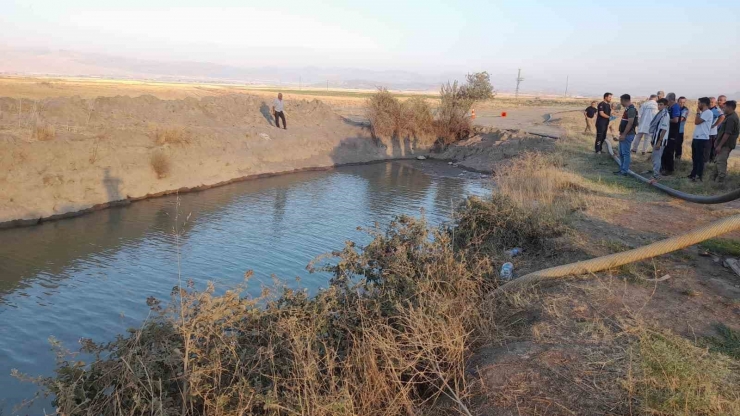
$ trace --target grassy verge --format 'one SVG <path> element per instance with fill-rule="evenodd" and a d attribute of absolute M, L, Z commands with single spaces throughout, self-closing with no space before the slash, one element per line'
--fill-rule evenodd
<path fill-rule="evenodd" d="M 577 165 L 577 170 L 586 177 L 592 178 L 636 190 L 649 189 L 630 178 L 619 177 L 611 174 L 619 168 L 608 155 L 597 156 L 593 154 L 593 148 L 595 135 L 587 135 L 582 132 L 582 120 L 580 115 L 567 115 L 562 118 L 561 125 L 567 132 L 568 143 L 561 147 Z M 686 177 L 691 173 L 692 166 L 690 145 L 691 129 L 686 134 L 688 144 L 684 144 L 682 160 L 676 162 L 674 175 L 663 177 L 660 182 L 672 188 L 689 193 L 703 195 L 720 194 L 740 187 L 740 160 L 731 158 L 729 162 L 727 180 L 723 185 L 710 180 L 716 169 L 715 163 L 708 163 L 705 167 L 704 182 L 692 182 Z M 651 152 L 645 155 L 632 153 L 631 166 L 633 171 L 644 176 L 652 169 Z M 613 141 L 611 132 L 607 137 L 612 143 L 616 150 L 617 142 Z"/>
<path fill-rule="evenodd" d="M 714 238 L 700 243 L 701 247 L 709 251 L 718 255 L 724 255 L 729 256 L 740 257 L 740 241 L 732 239 L 720 238 Z"/>

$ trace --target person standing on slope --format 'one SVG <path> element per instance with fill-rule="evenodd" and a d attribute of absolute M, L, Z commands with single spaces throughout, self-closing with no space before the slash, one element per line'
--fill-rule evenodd
<path fill-rule="evenodd" d="M 279 122 L 281 118 L 283 122 L 283 129 L 287 129 L 286 118 L 285 120 L 283 97 L 282 93 L 279 93 L 277 99 L 275 99 L 272 108 L 275 120 L 276 127 L 280 128 L 280 124 Z"/>
<path fill-rule="evenodd" d="M 596 130 L 595 153 L 598 154 L 602 153 L 602 143 L 606 140 L 611 114 L 611 107 L 612 93 L 607 92 L 603 96 L 603 101 L 598 104 L 597 111 Z"/>
<path fill-rule="evenodd" d="M 595 117 L 597 113 L 597 101 L 592 101 L 590 106 L 584 110 L 584 114 L 586 125 L 586 129 L 585 127 L 584 133 L 589 133 L 593 134 L 593 130 L 592 126 L 596 119 Z"/>
<path fill-rule="evenodd" d="M 692 140 L 692 155 L 693 167 L 691 173 L 688 178 L 693 181 L 702 180 L 705 162 L 705 147 L 710 143 L 710 132 L 714 118 L 714 116 L 710 108 L 710 99 L 706 97 L 701 97 L 699 101 L 698 109 L 695 121 L 696 126 Z"/>
<path fill-rule="evenodd" d="M 723 107 L 725 118 L 719 129 L 715 149 L 717 174 L 715 175 L 717 182 L 722 183 L 725 181 L 727 172 L 727 162 L 731 152 L 736 146 L 737 141 L 740 134 L 740 120 L 736 111 L 736 101 L 727 101 Z"/>
<path fill-rule="evenodd" d="M 638 111 L 631 102 L 631 96 L 628 94 L 624 94 L 620 97 L 620 101 L 624 109 L 619 127 L 619 152 L 621 161 L 620 166 L 620 170 L 613 173 L 627 176 L 630 169 L 631 157 L 631 145 L 636 133 L 636 128 L 638 124 Z"/>
<path fill-rule="evenodd" d="M 676 143 L 675 156 L 676 161 L 680 160 L 682 156 L 682 148 L 684 140 L 685 123 L 688 117 L 689 111 L 686 105 L 686 98 L 682 96 L 677 100 L 681 110 L 679 124 L 679 129 Z"/>
<path fill-rule="evenodd" d="M 710 130 L 709 143 L 705 151 L 705 163 L 714 162 L 715 158 L 715 146 L 719 127 L 725 119 L 725 115 L 719 106 L 716 97 L 709 97 L 710 105 L 709 109 L 712 113 L 714 118 L 712 122 Z"/>
<path fill-rule="evenodd" d="M 651 143 L 653 146 L 652 160 L 653 168 L 652 173 L 655 180 L 660 179 L 661 163 L 661 158 L 667 139 L 668 132 L 670 127 L 670 119 L 667 108 L 668 103 L 666 99 L 662 98 L 657 101 L 659 111 L 657 115 L 653 118 L 649 127 L 649 131 L 651 135 Z"/>
<path fill-rule="evenodd" d="M 672 175 L 674 171 L 674 163 L 676 144 L 678 136 L 678 132 L 680 125 L 680 115 L 681 113 L 679 104 L 676 101 L 676 94 L 672 92 L 667 94 L 666 98 L 669 106 L 668 108 L 670 119 L 670 125 L 668 137 L 662 156 L 661 164 L 663 172 L 661 173 L 664 175 Z"/>
<path fill-rule="evenodd" d="M 637 153 L 641 140 L 644 138 L 641 154 L 645 155 L 648 143 L 648 139 L 651 122 L 659 110 L 657 102 L 658 98 L 656 94 L 649 96 L 649 100 L 642 104 L 639 111 L 640 113 L 640 118 L 636 136 L 631 149 L 632 153 Z"/>

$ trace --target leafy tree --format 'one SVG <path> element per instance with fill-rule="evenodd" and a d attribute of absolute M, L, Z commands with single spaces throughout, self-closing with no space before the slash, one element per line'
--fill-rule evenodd
<path fill-rule="evenodd" d="M 490 80 L 490 75 L 486 71 L 469 74 L 466 75 L 467 84 L 461 87 L 461 92 L 465 97 L 475 101 L 480 101 L 493 98 L 495 94 L 495 92 Z"/>

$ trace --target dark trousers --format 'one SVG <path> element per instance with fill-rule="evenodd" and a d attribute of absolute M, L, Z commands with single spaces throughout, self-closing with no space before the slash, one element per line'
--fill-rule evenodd
<path fill-rule="evenodd" d="M 673 173 L 674 169 L 674 161 L 676 145 L 676 138 L 669 138 L 666 142 L 661 159 L 661 167 L 665 174 L 669 174 Z"/>
<path fill-rule="evenodd" d="M 276 111 L 274 115 L 275 117 L 275 121 L 276 127 L 280 128 L 280 125 L 279 120 L 282 119 L 283 123 L 283 128 L 287 130 L 287 126 L 285 116 L 283 112 L 281 111 Z"/>
<path fill-rule="evenodd" d="M 682 132 L 677 134 L 679 135 L 677 136 L 675 146 L 676 144 L 675 153 L 675 159 L 681 159 L 682 155 L 682 148 L 684 140 L 684 133 Z"/>
<path fill-rule="evenodd" d="M 595 152 L 601 152 L 603 143 L 606 139 L 608 128 L 608 124 L 602 124 L 598 122 L 596 124 L 596 133 L 595 148 Z"/>
<path fill-rule="evenodd" d="M 706 163 L 713 162 L 715 158 L 715 151 L 716 135 L 710 135 L 708 143 L 704 149 L 704 162 Z M 693 146 L 692 149 L 693 152 Z"/>
<path fill-rule="evenodd" d="M 691 177 L 702 179 L 703 174 L 705 163 L 705 150 L 709 144 L 709 140 L 692 140 L 692 155 L 693 167 L 690 176 Z"/>

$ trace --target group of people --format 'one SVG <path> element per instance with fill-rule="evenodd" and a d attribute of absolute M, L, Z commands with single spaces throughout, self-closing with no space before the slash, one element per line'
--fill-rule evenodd
<path fill-rule="evenodd" d="M 638 153 L 642 141 L 641 153 L 645 155 L 649 143 L 651 147 L 653 168 L 650 172 L 655 180 L 674 174 L 675 162 L 682 158 L 685 126 L 690 113 L 684 96 L 677 98 L 673 92 L 666 95 L 663 91 L 659 91 L 642 104 L 638 112 L 629 94 L 622 95 L 619 100 L 623 110 L 615 141 L 619 141 L 620 169 L 615 174 L 627 175 L 630 169 L 631 153 Z M 726 180 L 728 159 L 731 152 L 736 146 L 740 130 L 740 123 L 736 110 L 737 101 L 728 101 L 725 95 L 717 97 L 703 97 L 699 99 L 695 117 L 693 121 L 695 127 L 691 143 L 692 160 L 693 164 L 689 179 L 693 181 L 703 181 L 705 164 L 709 162 L 716 162 L 716 172 L 713 179 L 721 183 Z M 613 93 L 605 93 L 601 104 L 594 101 L 584 112 L 586 123 L 586 132 L 591 132 L 592 124 L 596 129 L 595 153 L 600 154 L 608 133 L 612 127 L 609 122 L 617 118 L 611 114 L 615 107 L 612 103 Z"/>

